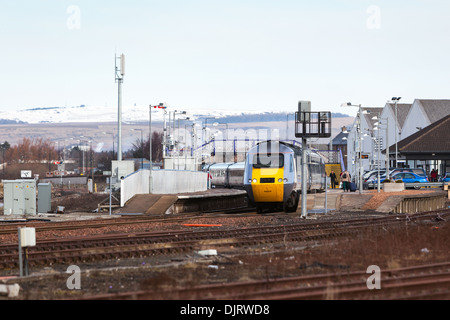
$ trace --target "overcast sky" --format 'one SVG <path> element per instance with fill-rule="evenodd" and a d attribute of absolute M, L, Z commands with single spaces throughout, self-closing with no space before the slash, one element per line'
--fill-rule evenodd
<path fill-rule="evenodd" d="M 72 106 L 81 104 L 117 107 L 117 86 L 114 72 L 115 54 L 126 54 L 126 67 L 123 88 L 123 103 L 127 105 L 146 105 L 164 102 L 175 108 L 199 108 L 296 112 L 298 100 L 311 100 L 313 110 L 355 114 L 356 108 L 340 108 L 341 103 L 350 102 L 370 107 L 383 106 L 392 96 L 401 96 L 404 103 L 417 99 L 449 98 L 450 0 L 405 0 L 393 1 L 371 0 L 320 0 L 312 1 L 290 0 L 220 0 L 103 1 L 61 0 L 21 1 L 3 1 L 0 7 L 0 41 L 2 62 L 0 84 L 0 111 L 38 107 Z"/>

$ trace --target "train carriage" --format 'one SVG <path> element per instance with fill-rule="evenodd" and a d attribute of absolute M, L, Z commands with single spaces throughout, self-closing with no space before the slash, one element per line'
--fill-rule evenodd
<path fill-rule="evenodd" d="M 232 163 L 216 163 L 211 165 L 210 165 L 208 169 L 211 176 L 211 186 L 218 187 L 228 187 L 228 169 L 231 164 L 232 166 Z"/>
<path fill-rule="evenodd" d="M 211 176 L 211 186 L 214 187 L 237 188 L 243 188 L 243 181 L 245 165 L 244 162 L 238 162 L 236 163 L 215 163 L 209 166 L 207 170 L 208 170 Z"/>
<path fill-rule="evenodd" d="M 243 188 L 244 183 L 244 179 L 245 163 L 243 162 L 238 162 L 233 164 L 228 167 L 228 172 L 227 177 L 228 181 L 228 187 L 233 188 Z"/>

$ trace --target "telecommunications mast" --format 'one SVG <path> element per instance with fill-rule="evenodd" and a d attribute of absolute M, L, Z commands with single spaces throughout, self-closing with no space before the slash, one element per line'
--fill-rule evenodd
<path fill-rule="evenodd" d="M 125 58 L 124 54 L 121 54 L 120 57 L 115 56 L 115 79 L 118 84 L 118 151 L 117 160 L 120 161 L 122 160 L 122 87 L 123 79 L 125 72 Z M 120 60 L 120 69 L 117 65 L 117 60 Z"/>

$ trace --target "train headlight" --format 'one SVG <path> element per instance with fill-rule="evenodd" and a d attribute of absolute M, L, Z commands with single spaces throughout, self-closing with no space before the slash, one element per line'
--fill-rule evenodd
<path fill-rule="evenodd" d="M 249 178 L 248 183 L 251 183 L 252 181 L 252 179 L 250 179 Z"/>
<path fill-rule="evenodd" d="M 284 182 L 287 183 L 288 181 L 288 179 L 286 178 L 284 178 Z"/>
<path fill-rule="evenodd" d="M 280 183 L 284 180 L 281 178 L 279 178 L 278 181 Z"/>
<path fill-rule="evenodd" d="M 252 180 L 254 184 L 255 183 L 257 182 L 257 179 L 256 178 Z"/>

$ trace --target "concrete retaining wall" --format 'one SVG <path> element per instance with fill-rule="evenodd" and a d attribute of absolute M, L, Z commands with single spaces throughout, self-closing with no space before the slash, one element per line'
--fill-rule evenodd
<path fill-rule="evenodd" d="M 393 213 L 412 213 L 425 212 L 437 210 L 445 208 L 446 204 L 446 199 L 445 195 L 439 195 L 437 196 L 423 197 L 405 198 L 394 208 Z"/>
<path fill-rule="evenodd" d="M 383 191 L 386 192 L 401 192 L 405 190 L 405 184 L 403 183 L 383 183 Z"/>
<path fill-rule="evenodd" d="M 175 204 L 171 207 L 170 213 L 175 214 L 190 212 L 209 212 L 220 211 L 229 209 L 244 208 L 248 208 L 248 197 L 246 192 L 242 190 L 230 190 L 230 193 L 222 195 L 218 194 L 213 195 L 209 196 L 189 197 L 185 196 L 180 196 Z"/>
<path fill-rule="evenodd" d="M 207 173 L 203 172 L 191 171 L 165 170 L 152 170 L 152 194 L 173 194 L 197 192 L 207 190 Z M 121 206 L 123 207 L 125 203 L 135 195 L 149 193 L 149 170 L 144 169 L 135 172 L 125 177 L 121 182 Z"/>

